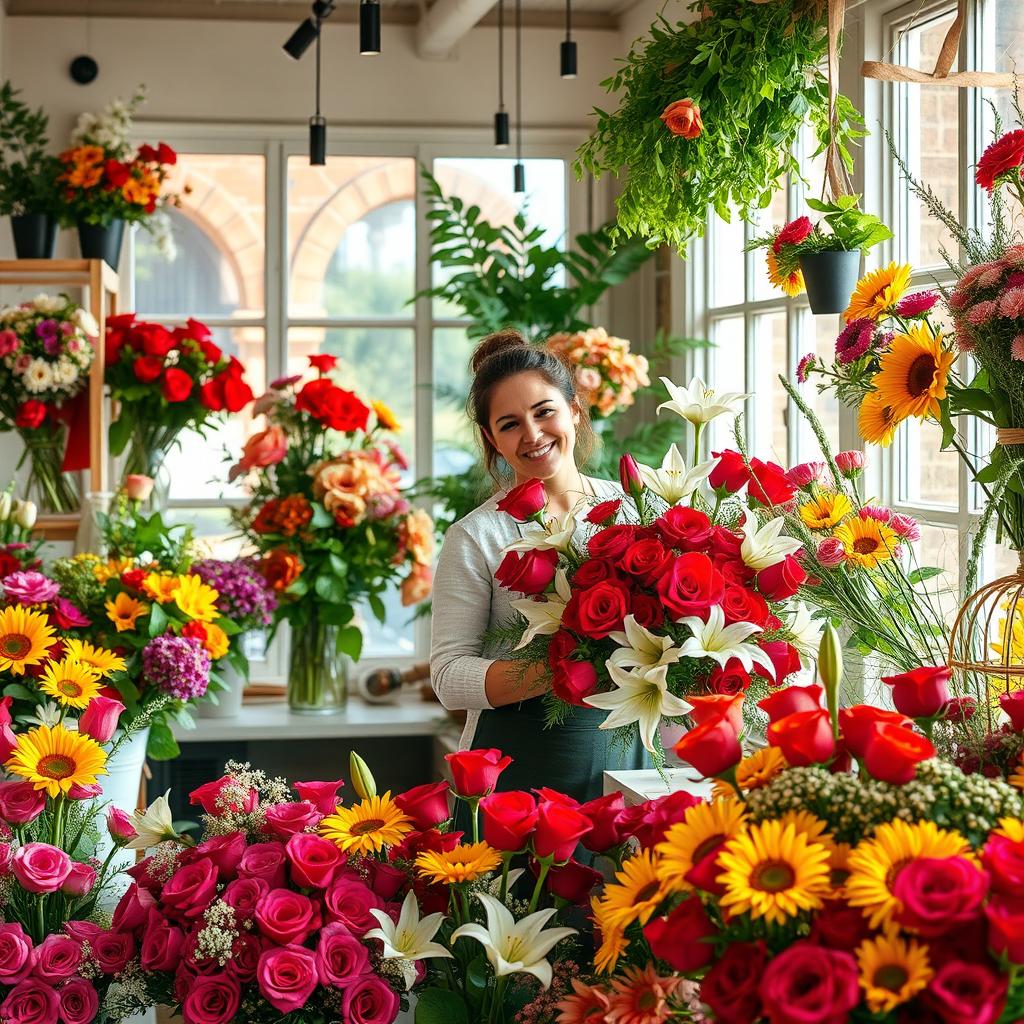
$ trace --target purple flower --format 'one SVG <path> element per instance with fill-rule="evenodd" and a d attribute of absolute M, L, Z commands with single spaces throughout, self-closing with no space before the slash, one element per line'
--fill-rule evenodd
<path fill-rule="evenodd" d="M 187 701 L 204 695 L 209 685 L 210 657 L 199 640 L 193 637 L 181 637 L 168 634 L 155 637 L 148 642 L 142 653 L 143 678 L 151 685 L 183 701 Z"/>
<path fill-rule="evenodd" d="M 274 390 L 282 390 L 296 383 L 302 379 L 302 374 L 277 378 L 270 383 L 269 387 Z"/>
<path fill-rule="evenodd" d="M 872 320 L 865 318 L 860 318 L 850 322 L 843 330 L 837 338 L 835 347 L 837 360 L 843 364 L 851 363 L 869 351 L 875 326 Z"/>
<path fill-rule="evenodd" d="M 939 299 L 939 294 L 934 291 L 926 291 L 905 296 L 898 304 L 896 308 L 897 315 L 908 317 L 920 316 L 932 309 Z"/>
<path fill-rule="evenodd" d="M 194 564 L 193 570 L 203 581 L 218 591 L 217 609 L 225 616 L 236 622 L 242 630 L 268 625 L 277 606 L 277 598 L 264 577 L 257 569 L 255 561 L 248 559 L 225 561 L 214 559 L 204 559 Z"/>
<path fill-rule="evenodd" d="M 802 384 L 808 382 L 810 370 L 815 366 L 817 356 L 813 353 L 808 353 L 801 357 L 796 370 L 796 377 L 798 382 Z"/>
<path fill-rule="evenodd" d="M 62 346 L 60 339 L 55 336 L 53 337 L 47 337 L 43 339 L 43 346 L 45 353 L 52 356 L 60 354 Z"/>
<path fill-rule="evenodd" d="M 58 328 L 56 321 L 48 318 L 43 320 L 38 323 L 35 329 L 36 335 L 45 342 L 48 339 L 57 340 Z"/>
<path fill-rule="evenodd" d="M 41 573 L 34 571 L 17 571 L 5 577 L 2 582 L 7 599 L 25 605 L 41 604 L 51 601 L 58 593 L 61 585 L 51 580 Z"/>

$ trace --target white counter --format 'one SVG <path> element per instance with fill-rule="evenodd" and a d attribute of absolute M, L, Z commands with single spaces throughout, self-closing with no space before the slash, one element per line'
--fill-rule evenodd
<path fill-rule="evenodd" d="M 696 777 L 695 771 L 691 768 L 670 767 L 665 769 L 667 781 L 655 770 L 636 770 L 604 771 L 604 793 L 621 792 L 627 805 L 632 805 L 667 795 L 671 792 L 685 790 L 697 796 L 707 798 L 711 795 L 712 783 Z"/>

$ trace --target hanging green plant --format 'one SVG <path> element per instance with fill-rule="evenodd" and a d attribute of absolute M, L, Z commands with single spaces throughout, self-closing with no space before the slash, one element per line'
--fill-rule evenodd
<path fill-rule="evenodd" d="M 810 124 L 824 152 L 829 141 L 828 18 L 823 0 L 697 0 L 687 8 L 700 14 L 700 20 L 672 24 L 660 16 L 646 37 L 635 43 L 620 70 L 602 84 L 608 92 L 622 96 L 614 114 L 596 108 L 598 127 L 577 153 L 576 175 L 612 173 L 625 180 L 617 204 L 618 231 L 627 237 L 642 236 L 650 246 L 669 242 L 684 251 L 688 239 L 703 234 L 709 207 L 727 221 L 735 208 L 745 220 L 767 205 L 787 174 L 802 173 L 794 151 L 802 125 Z M 852 169 L 851 141 L 865 134 L 859 114 L 847 98 L 837 94 L 832 112 L 834 147 L 848 171 Z"/>

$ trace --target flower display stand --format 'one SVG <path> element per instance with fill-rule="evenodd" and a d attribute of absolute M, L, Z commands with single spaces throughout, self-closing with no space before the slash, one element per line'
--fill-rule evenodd
<path fill-rule="evenodd" d="M 90 464 L 82 505 L 91 509 L 90 495 L 101 495 L 109 490 L 109 460 L 107 446 L 107 426 L 109 422 L 109 405 L 104 394 L 105 318 L 118 312 L 119 276 L 103 260 L 65 259 L 0 260 L 0 285 L 38 286 L 48 290 L 79 289 L 82 294 L 80 304 L 92 314 L 99 328 L 89 380 L 89 442 Z M 82 516 L 80 512 L 67 514 L 39 516 L 35 530 L 51 541 L 74 541 L 79 531 Z"/>

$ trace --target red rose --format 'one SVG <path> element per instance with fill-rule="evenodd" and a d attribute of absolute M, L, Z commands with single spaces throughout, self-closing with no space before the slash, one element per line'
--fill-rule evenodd
<path fill-rule="evenodd" d="M 588 830 L 591 824 L 590 820 L 576 808 L 550 800 L 542 800 L 538 806 L 538 817 L 532 838 L 532 845 L 535 856 L 541 858 L 552 856 L 555 862 L 567 861 L 571 856 L 579 840 Z"/>
<path fill-rule="evenodd" d="M 595 525 L 602 526 L 612 521 L 616 516 L 621 505 L 621 499 L 614 499 L 599 503 L 592 508 L 584 518 L 585 522 Z"/>
<path fill-rule="evenodd" d="M 261 878 L 250 877 L 246 878 L 237 878 L 226 886 L 222 894 L 222 899 L 236 910 L 237 917 L 241 920 L 252 920 L 256 905 L 261 897 L 270 891 L 271 886 Z"/>
<path fill-rule="evenodd" d="M 595 886 L 604 880 L 601 873 L 570 858 L 566 864 L 553 866 L 549 871 L 546 881 L 547 891 L 577 906 L 588 906 L 590 895 Z M 539 864 L 535 861 L 531 861 L 531 869 L 536 875 L 539 870 Z"/>
<path fill-rule="evenodd" d="M 263 880 L 272 888 L 283 887 L 286 879 L 286 854 L 284 845 L 279 842 L 269 842 L 254 845 L 247 848 L 239 864 L 238 871 L 239 878 L 253 877 Z"/>
<path fill-rule="evenodd" d="M 584 561 L 571 577 L 571 582 L 579 588 L 585 588 L 606 580 L 620 578 L 613 563 L 605 559 L 591 559 Z"/>
<path fill-rule="evenodd" d="M 753 500 L 765 506 L 784 506 L 793 500 L 796 490 L 787 478 L 785 470 L 780 466 L 771 462 L 764 462 L 756 457 L 750 460 L 751 477 L 748 493 Z"/>
<path fill-rule="evenodd" d="M 711 693 L 729 695 L 743 693 L 747 690 L 750 684 L 750 676 L 739 661 L 733 658 L 728 661 L 724 667 L 716 665 L 708 679 L 706 684 Z"/>
<path fill-rule="evenodd" d="M 683 789 L 666 795 L 624 808 L 620 814 L 617 822 L 623 840 L 634 836 L 642 848 L 652 848 L 662 841 L 669 827 L 682 819 L 689 808 L 703 801 Z"/>
<path fill-rule="evenodd" d="M 177 161 L 177 156 L 175 150 L 163 142 L 158 143 L 157 158 L 157 162 L 169 165 L 174 165 Z"/>
<path fill-rule="evenodd" d="M 672 547 L 685 551 L 704 550 L 712 535 L 711 523 L 707 515 L 699 510 L 677 505 L 669 509 L 655 521 L 655 525 L 665 543 Z"/>
<path fill-rule="evenodd" d="M 220 881 L 230 881 L 236 877 L 238 865 L 247 847 L 245 833 L 238 831 L 224 835 L 212 837 L 196 847 L 196 852 L 210 859 L 217 868 Z"/>
<path fill-rule="evenodd" d="M 703 130 L 703 125 L 700 114 L 700 108 L 689 97 L 670 103 L 659 116 L 670 133 L 689 141 L 697 138 Z"/>
<path fill-rule="evenodd" d="M 1016 842 L 1002 835 L 991 834 L 988 839 L 982 852 L 982 861 L 990 876 L 992 886 L 995 891 L 1011 897 L 1018 897 L 1024 890 L 1024 842 Z"/>
<path fill-rule="evenodd" d="M 775 677 L 773 681 L 775 685 L 781 686 L 788 677 L 801 669 L 801 664 L 799 652 L 791 643 L 780 640 L 764 641 L 758 645 L 768 656 L 773 666 Z"/>
<path fill-rule="evenodd" d="M 99 1007 L 99 997 L 91 981 L 79 977 L 68 979 L 60 988 L 58 992 L 59 1002 L 59 1018 L 62 1024 L 89 1024 L 96 1019 Z M 27 1019 L 21 1016 L 22 1021 Z"/>
<path fill-rule="evenodd" d="M 892 688 L 893 703 L 898 711 L 910 718 L 931 718 L 940 714 L 948 703 L 950 699 L 948 683 L 951 676 L 951 668 L 943 667 L 921 667 L 909 672 L 882 678 L 882 682 Z"/>
<path fill-rule="evenodd" d="M 863 759 L 873 727 L 877 722 L 898 726 L 910 726 L 910 721 L 901 714 L 867 705 L 857 705 L 852 707 L 839 709 L 839 720 L 845 746 L 853 756 Z"/>
<path fill-rule="evenodd" d="M 988 947 L 998 956 L 1005 954 L 1012 964 L 1024 964 L 1024 905 L 1019 896 L 1015 899 L 997 898 L 989 902 L 985 908 L 985 913 L 988 923 Z"/>
<path fill-rule="evenodd" d="M 935 756 L 935 748 L 927 738 L 907 728 L 885 723 L 876 723 L 870 728 L 863 760 L 866 770 L 876 779 L 898 785 L 903 785 L 915 777 L 917 763 Z"/>
<path fill-rule="evenodd" d="M 646 539 L 635 542 L 627 548 L 622 557 L 622 568 L 628 573 L 649 585 L 656 583 L 672 555 L 670 551 L 657 539 Z"/>
<path fill-rule="evenodd" d="M 563 623 L 578 633 L 593 639 L 603 639 L 610 633 L 622 628 L 624 618 L 629 612 L 629 593 L 625 585 L 614 581 L 607 581 L 573 593 L 563 613 Z"/>
<path fill-rule="evenodd" d="M 185 936 L 184 932 L 155 911 L 150 914 L 141 943 L 141 965 L 145 971 L 172 971 L 181 959 Z"/>
<path fill-rule="evenodd" d="M 761 570 L 757 575 L 757 585 L 762 595 L 773 601 L 783 601 L 797 593 L 798 589 L 807 580 L 807 574 L 797 559 L 792 555 L 787 555 L 784 560 Z"/>
<path fill-rule="evenodd" d="M 158 379 L 163 371 L 163 359 L 155 356 L 142 356 L 134 360 L 132 368 L 135 378 L 142 383 L 150 383 Z"/>
<path fill-rule="evenodd" d="M 750 622 L 764 629 L 771 613 L 765 600 L 761 595 L 743 586 L 732 584 L 726 586 L 721 605 L 727 625 L 739 622 Z"/>
<path fill-rule="evenodd" d="M 221 348 L 211 341 L 201 341 L 197 343 L 203 356 L 211 366 L 215 366 L 221 362 L 223 358 L 223 352 Z"/>
<path fill-rule="evenodd" d="M 387 901 L 394 900 L 398 892 L 408 884 L 409 880 L 408 875 L 403 871 L 385 862 L 374 860 L 367 860 L 366 864 L 368 875 L 367 881 L 372 891 L 383 900 Z"/>
<path fill-rule="evenodd" d="M 206 783 L 190 792 L 190 804 L 194 806 L 201 806 L 206 813 L 215 816 L 229 810 L 234 813 L 248 813 L 255 809 L 258 799 L 258 793 L 251 789 L 240 806 L 235 800 L 223 805 L 221 794 L 225 787 L 231 785 L 231 780 L 226 777 Z"/>
<path fill-rule="evenodd" d="M 0 923 L 0 985 L 14 985 L 32 972 L 37 958 L 42 951 L 41 947 L 36 950 L 34 955 L 32 941 L 18 922 Z M 74 968 L 68 973 L 74 973 Z M 37 966 L 36 973 L 40 973 Z"/>
<path fill-rule="evenodd" d="M 771 248 L 778 255 L 785 246 L 798 244 L 806 239 L 812 232 L 813 226 L 808 216 L 801 216 L 785 225 L 777 234 Z"/>
<path fill-rule="evenodd" d="M 318 824 L 323 816 L 310 802 L 303 800 L 278 804 L 268 808 L 265 816 L 266 830 L 277 838 L 287 842 L 289 837 Z"/>
<path fill-rule="evenodd" d="M 717 932 L 700 899 L 695 896 L 688 896 L 666 916 L 653 917 L 643 928 L 643 933 L 654 956 L 668 964 L 674 970 L 683 973 L 691 973 L 708 966 L 715 958 L 713 939 Z"/>
<path fill-rule="evenodd" d="M 252 389 L 242 378 L 244 370 L 240 362 L 232 355 L 228 368 L 220 373 L 212 382 L 219 390 L 220 400 L 223 408 L 232 413 L 240 411 L 255 398 Z M 363 409 L 367 408 L 351 396 Z M 327 425 L 333 427 L 333 422 Z"/>
<path fill-rule="evenodd" d="M 296 885 L 309 889 L 327 889 L 336 873 L 345 863 L 345 855 L 332 843 L 320 836 L 306 831 L 291 835 L 286 844 L 285 851 L 291 866 L 291 876 Z M 258 913 L 260 904 L 256 908 Z"/>
<path fill-rule="evenodd" d="M 522 552 L 510 551 L 506 554 L 494 574 L 499 584 L 507 590 L 529 595 L 541 594 L 548 588 L 555 576 L 559 554 L 554 549 L 535 549 Z"/>
<path fill-rule="evenodd" d="M 162 325 L 154 323 L 138 324 L 133 336 L 133 345 L 141 345 L 142 352 L 145 356 L 158 357 L 162 360 L 175 346 L 175 337 Z"/>
<path fill-rule="evenodd" d="M 188 373 L 175 367 L 168 367 L 164 372 L 162 384 L 162 393 L 167 402 L 174 403 L 186 400 L 191 393 L 193 382 Z"/>
<path fill-rule="evenodd" d="M 382 1024 L 396 1020 L 400 1007 L 399 998 L 394 989 L 377 974 L 370 972 L 349 981 L 343 990 L 341 996 L 341 1019 L 349 1024 Z"/>
<path fill-rule="evenodd" d="M 1004 134 L 990 144 L 984 151 L 977 164 L 975 179 L 977 184 L 990 193 L 994 190 L 998 180 L 1006 175 L 1020 177 L 1020 169 L 1024 161 L 1024 130 L 1016 130 Z"/>
<path fill-rule="evenodd" d="M 988 888 L 988 877 L 969 861 L 959 856 L 942 858 L 914 858 L 898 872 L 892 884 L 892 892 L 903 906 L 897 918 L 903 927 L 928 938 L 938 938 L 949 932 L 966 925 L 979 916 Z"/>
<path fill-rule="evenodd" d="M 943 1024 L 994 1024 L 1001 1016 L 1006 1000 L 1009 976 L 985 964 L 952 960 L 939 967 L 921 998 L 926 1006 L 938 1015 Z"/>
<path fill-rule="evenodd" d="M 802 940 L 784 950 L 768 962 L 761 981 L 760 989 L 764 1012 L 770 1024 L 846 1024 L 850 1012 L 860 1001 L 857 963 L 850 953 L 818 946 Z"/>
<path fill-rule="evenodd" d="M 369 957 L 367 948 L 341 924 L 335 923 L 326 926 L 320 933 L 316 952 L 319 978 L 322 985 L 342 988 L 352 980 L 370 970 Z"/>
<path fill-rule="evenodd" d="M 8 992 L 0 1006 L 0 1019 L 25 1024 L 51 1024 L 59 1019 L 60 997 L 58 991 L 38 978 L 30 977 L 20 982 Z"/>
<path fill-rule="evenodd" d="M 241 988 L 238 981 L 228 973 L 200 975 L 189 989 L 181 1009 L 185 1024 L 229 1024 L 236 1019 L 241 999 Z"/>
<path fill-rule="evenodd" d="M 401 843 L 391 847 L 391 856 L 393 860 L 401 859 L 414 861 L 419 854 L 425 852 L 448 852 L 458 845 L 463 835 L 462 831 L 442 833 L 436 829 L 431 829 L 424 832 L 414 831 L 406 834 Z"/>
<path fill-rule="evenodd" d="M 766 731 L 769 744 L 780 749 L 789 765 L 797 767 L 829 763 L 835 754 L 836 748 L 829 713 L 823 709 L 798 712 L 772 722 Z"/>
<path fill-rule="evenodd" d="M 657 591 L 668 613 L 677 619 L 687 616 L 703 616 L 711 605 L 721 604 L 725 591 L 724 579 L 706 554 L 691 552 L 676 557 L 657 583 Z"/>
<path fill-rule="evenodd" d="M 202 859 L 186 864 L 178 869 L 163 888 L 160 894 L 160 901 L 169 915 L 186 921 L 200 917 L 216 896 L 216 889 L 218 874 L 216 866 L 212 860 Z"/>
<path fill-rule="evenodd" d="M 709 484 L 715 491 L 723 491 L 729 494 L 739 492 L 750 480 L 750 472 L 741 453 L 731 450 L 726 450 L 721 452 L 712 452 L 712 456 L 719 460 L 709 477 Z"/>
<path fill-rule="evenodd" d="M 969 696 L 952 697 L 943 710 L 942 716 L 945 721 L 955 724 L 963 724 L 969 721 L 977 711 L 978 704 L 976 698 Z"/>
<path fill-rule="evenodd" d="M 328 921 L 342 923 L 355 934 L 362 936 L 370 929 L 378 925 L 376 918 L 369 912 L 374 909 L 383 909 L 385 902 L 357 876 L 347 874 L 343 871 L 336 876 L 334 881 L 324 895 L 324 907 Z"/>
<path fill-rule="evenodd" d="M 417 829 L 426 830 L 447 821 L 451 816 L 448 803 L 449 786 L 445 781 L 422 784 L 395 796 L 395 802 L 402 811 L 411 818 Z"/>
<path fill-rule="evenodd" d="M 337 357 L 333 355 L 325 353 L 310 355 L 308 357 L 310 367 L 317 370 L 322 375 L 328 373 L 334 369 L 337 363 Z"/>
<path fill-rule="evenodd" d="M 854 952 L 861 943 L 872 935 L 867 919 L 859 907 L 852 907 L 840 900 L 830 900 L 825 902 L 824 907 L 815 915 L 809 940 L 831 948 Z"/>
<path fill-rule="evenodd" d="M 709 720 L 691 729 L 679 741 L 674 748 L 677 758 L 690 764 L 705 777 L 718 776 L 741 761 L 742 754 L 736 732 L 731 722 L 724 716 Z"/>
<path fill-rule="evenodd" d="M 547 657 L 549 667 L 552 671 L 563 661 L 568 660 L 578 647 L 578 640 L 572 633 L 565 629 L 560 629 L 551 636 L 548 646 Z"/>
<path fill-rule="evenodd" d="M 455 792 L 464 797 L 480 797 L 492 791 L 495 787 L 499 775 L 512 761 L 511 757 L 502 755 L 501 751 L 494 748 L 479 748 L 481 749 L 462 750 L 444 756 L 452 774 Z"/>
<path fill-rule="evenodd" d="M 483 838 L 491 847 L 502 851 L 517 852 L 525 848 L 538 819 L 537 804 L 532 794 L 522 791 L 509 791 L 490 794 L 480 802 L 483 830 Z"/>
<path fill-rule="evenodd" d="M 631 598 L 631 612 L 638 624 L 650 630 L 656 629 L 664 623 L 665 617 L 664 609 L 659 599 L 652 595 L 644 593 L 632 593 Z"/>
<path fill-rule="evenodd" d="M 595 693 L 597 689 L 597 673 L 592 663 L 566 660 L 555 665 L 552 672 L 552 693 L 561 700 L 576 706 L 587 706 L 582 699 Z"/>
<path fill-rule="evenodd" d="M 282 945 L 292 942 L 302 943 L 320 926 L 320 916 L 316 905 L 308 896 L 286 889 L 272 889 L 258 900 L 254 913 L 254 918 L 262 934 Z"/>
<path fill-rule="evenodd" d="M 135 944 L 133 936 L 129 933 L 122 933 L 102 928 L 90 941 L 93 958 L 104 974 L 114 975 L 121 972 L 135 953 Z"/>
<path fill-rule="evenodd" d="M 33 399 L 28 399 L 19 406 L 15 418 L 15 425 L 22 429 L 35 429 L 42 425 L 47 416 L 47 408 L 44 402 Z"/>
<path fill-rule="evenodd" d="M 771 723 L 793 714 L 801 712 L 819 710 L 822 706 L 823 690 L 821 686 L 816 684 L 805 686 L 790 686 L 779 690 L 758 702 L 758 707 L 765 712 Z"/>
<path fill-rule="evenodd" d="M 295 408 L 301 412 L 306 412 L 326 427 L 342 432 L 350 432 L 356 430 L 365 430 L 371 410 L 353 393 L 337 387 L 329 379 L 319 378 L 306 384 L 297 395 Z"/>
<path fill-rule="evenodd" d="M 320 814 L 328 815 L 334 812 L 338 803 L 337 792 L 344 784 L 342 780 L 333 781 L 314 781 L 296 782 L 292 785 L 301 799 L 312 803 Z"/>
<path fill-rule="evenodd" d="M 1002 709 L 1010 719 L 1013 731 L 1019 733 L 1024 732 L 1024 690 L 1016 690 L 1012 692 L 1000 695 L 999 702 Z"/>
<path fill-rule="evenodd" d="M 738 735 L 743 730 L 743 706 L 744 698 L 742 694 L 723 695 L 718 693 L 709 695 L 692 696 L 688 698 L 692 706 L 691 717 L 696 725 L 712 720 L 723 715 L 730 723 Z"/>
<path fill-rule="evenodd" d="M 588 553 L 593 558 L 604 558 L 617 562 L 622 558 L 626 550 L 636 540 L 636 527 L 630 524 L 614 524 L 599 531 L 589 538 L 587 544 Z"/>
<path fill-rule="evenodd" d="M 581 843 L 587 849 L 595 853 L 603 853 L 621 844 L 625 838 L 620 821 L 620 817 L 625 808 L 623 796 L 617 791 L 586 802 L 580 806 L 580 811 L 590 820 L 590 828 L 581 838 Z"/>
<path fill-rule="evenodd" d="M 631 454 L 627 453 L 621 456 L 619 462 L 619 478 L 621 487 L 624 492 L 632 496 L 635 502 L 640 493 L 645 489 L 636 460 Z"/>
<path fill-rule="evenodd" d="M 83 957 L 80 943 L 65 934 L 50 934 L 35 948 L 35 966 L 32 973 L 52 984 L 58 983 L 76 974 L 82 962 Z M 32 942 L 18 924 L 12 925 L 0 925 L 0 932 L 12 936 L 10 945 L 6 943 L 0 961 L 6 968 L 14 967 L 17 960 L 23 957 L 23 966 L 26 974 L 30 968 L 32 961 Z M 9 970 L 5 970 L 4 984 L 14 984 L 14 978 Z M 8 957 L 8 953 L 13 953 L 13 959 Z"/>
<path fill-rule="evenodd" d="M 526 522 L 543 511 L 547 504 L 547 496 L 543 482 L 538 479 L 530 479 L 510 489 L 496 504 L 497 511 L 505 512 L 513 518 L 520 522 Z"/>
<path fill-rule="evenodd" d="M 734 943 L 729 945 L 720 959 L 713 964 L 700 983 L 700 999 L 710 1007 L 718 1024 L 747 1024 L 760 1018 L 761 1012 L 759 986 L 767 961 L 766 949 L 763 940 L 752 943 Z"/>

